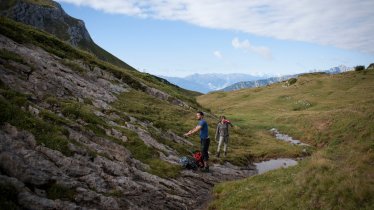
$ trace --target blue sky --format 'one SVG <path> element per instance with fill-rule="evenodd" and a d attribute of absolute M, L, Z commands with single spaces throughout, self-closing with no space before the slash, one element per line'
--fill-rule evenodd
<path fill-rule="evenodd" d="M 99 1 L 95 0 L 59 0 L 64 10 L 70 15 L 84 21 L 91 36 L 96 43 L 111 53 L 139 70 L 157 75 L 174 76 L 184 76 L 196 73 L 243 73 L 255 75 L 282 75 L 300 73 L 315 69 L 321 70 L 340 65 L 345 65 L 351 67 L 358 65 L 368 65 L 374 62 L 374 9 L 374 1 L 370 0 L 357 2 L 349 0 L 337 1 L 302 1 L 280 0 L 275 3 L 269 0 L 240 1 L 236 0 L 227 1 L 215 0 L 190 1 L 186 0 L 162 1 L 146 0 L 142 1 L 120 0 Z"/>

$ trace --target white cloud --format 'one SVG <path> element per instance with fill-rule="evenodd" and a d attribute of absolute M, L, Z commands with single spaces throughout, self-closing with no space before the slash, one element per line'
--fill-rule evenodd
<path fill-rule="evenodd" d="M 232 44 L 234 48 L 239 49 L 243 49 L 246 51 L 250 52 L 254 52 L 268 59 L 271 59 L 272 57 L 271 51 L 267 47 L 261 46 L 254 46 L 247 40 L 241 41 L 237 38 L 235 38 L 232 40 Z"/>
<path fill-rule="evenodd" d="M 214 56 L 220 59 L 224 57 L 223 56 L 221 52 L 219 51 L 214 51 L 213 54 Z"/>
<path fill-rule="evenodd" d="M 150 18 L 172 20 L 178 20 L 205 27 L 211 28 L 235 30 L 262 36 L 272 37 L 279 39 L 296 40 L 335 46 L 340 48 L 357 50 L 363 52 L 374 53 L 374 40 L 372 37 L 374 33 L 374 0 L 302 0 L 298 1 L 292 0 L 280 0 L 276 1 L 270 0 L 235 0 L 231 1 L 217 0 L 201 0 L 197 1 L 189 0 L 109 0 L 105 1 L 97 0 L 59 0 L 57 1 L 71 3 L 79 5 L 87 6 L 110 13 L 116 13 L 145 18 Z"/>

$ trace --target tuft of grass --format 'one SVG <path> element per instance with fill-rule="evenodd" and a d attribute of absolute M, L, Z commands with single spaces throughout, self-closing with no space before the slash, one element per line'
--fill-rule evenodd
<path fill-rule="evenodd" d="M 69 59 L 65 59 L 60 62 L 64 65 L 68 67 L 74 71 L 75 71 L 81 74 L 85 73 L 86 71 L 82 66 L 77 63 L 73 61 L 67 60 Z"/>
<path fill-rule="evenodd" d="M 104 125 L 105 121 L 99 117 L 94 114 L 92 108 L 88 105 L 70 100 L 71 101 L 67 101 L 61 102 L 62 109 L 61 110 L 62 113 L 69 118 L 73 119 L 77 119 L 79 118 L 83 120 L 88 123 L 95 125 Z"/>
<path fill-rule="evenodd" d="M 52 96 L 49 96 L 45 98 L 45 102 L 46 102 L 51 105 L 60 106 L 60 104 L 56 97 Z"/>
<path fill-rule="evenodd" d="M 47 198 L 54 200 L 58 199 L 68 201 L 74 201 L 74 197 L 76 193 L 74 189 L 71 189 L 56 183 L 53 183 L 50 187 L 49 185 L 46 191 L 47 193 Z"/>
<path fill-rule="evenodd" d="M 165 178 L 175 178 L 179 176 L 182 169 L 181 166 L 172 164 L 169 163 L 159 159 L 150 159 L 148 163 L 150 166 L 150 170 L 149 172 L 160 177 Z"/>
<path fill-rule="evenodd" d="M 0 49 L 0 58 L 7 60 L 11 60 L 19 63 L 26 64 L 27 64 L 21 56 L 16 53 L 13 52 L 5 49 Z"/>
<path fill-rule="evenodd" d="M 104 194 L 105 196 L 112 197 L 118 197 L 118 198 L 124 195 L 123 194 L 120 190 L 112 189 L 114 190 L 112 190 L 109 192 Z"/>

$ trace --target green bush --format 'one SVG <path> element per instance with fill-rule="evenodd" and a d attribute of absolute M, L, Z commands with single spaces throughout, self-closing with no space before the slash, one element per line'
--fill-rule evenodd
<path fill-rule="evenodd" d="M 365 66 L 361 65 L 356 66 L 355 69 L 354 67 L 355 71 L 360 71 L 365 70 Z"/>
<path fill-rule="evenodd" d="M 296 78 L 292 78 L 288 80 L 288 85 L 291 85 L 297 82 L 297 79 Z"/>

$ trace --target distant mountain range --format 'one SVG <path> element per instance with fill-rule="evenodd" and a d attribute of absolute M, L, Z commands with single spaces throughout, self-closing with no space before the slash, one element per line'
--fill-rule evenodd
<path fill-rule="evenodd" d="M 219 90 L 238 82 L 243 81 L 251 81 L 264 79 L 270 76 L 257 76 L 246 74 L 194 74 L 184 77 L 178 77 L 158 76 L 165 79 L 174 84 L 186 89 L 191 90 L 197 91 L 203 93 L 207 93 L 213 91 Z"/>
<path fill-rule="evenodd" d="M 301 74 L 289 75 L 282 76 L 276 77 L 267 75 L 261 76 L 257 76 L 246 74 L 233 73 L 235 74 L 194 74 L 184 77 L 174 77 L 164 76 L 158 75 L 158 77 L 165 79 L 174 84 L 185 89 L 191 90 L 203 93 L 206 93 L 214 91 L 230 91 L 237 90 L 245 88 L 249 88 L 263 86 L 270 84 L 287 80 L 296 77 Z M 327 70 L 311 70 L 306 73 L 323 72 L 330 74 L 335 74 L 351 70 L 354 68 L 341 65 L 340 66 L 334 67 Z"/>
<path fill-rule="evenodd" d="M 221 89 L 221 91 L 226 91 L 224 92 L 238 90 L 240 89 L 257 87 L 264 86 L 275 83 L 280 82 L 293 78 L 297 77 L 299 75 L 285 75 L 287 76 L 273 77 L 265 79 L 258 80 L 252 81 L 245 81 L 239 82 Z"/>
<path fill-rule="evenodd" d="M 301 74 L 289 75 L 277 77 L 270 77 L 270 78 L 253 81 L 244 81 L 233 84 L 222 89 L 220 90 L 223 91 L 230 91 L 242 89 L 246 88 L 250 88 L 264 86 L 278 82 L 281 82 L 287 80 L 291 78 L 295 78 L 302 74 L 306 73 L 301 73 Z M 330 74 L 336 74 L 352 70 L 354 68 L 341 65 L 340 66 L 334 67 L 327 70 L 311 70 L 307 73 L 322 72 Z"/>

